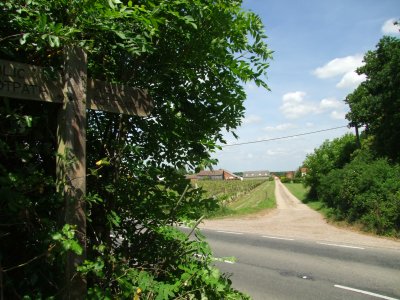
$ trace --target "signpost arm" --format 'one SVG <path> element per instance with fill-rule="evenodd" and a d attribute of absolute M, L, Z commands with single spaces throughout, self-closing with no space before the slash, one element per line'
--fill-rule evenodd
<path fill-rule="evenodd" d="M 65 223 L 75 226 L 76 231 L 75 235 L 83 251 L 81 255 L 68 251 L 67 256 L 65 274 L 65 287 L 64 299 L 84 299 L 86 296 L 86 279 L 76 271 L 76 267 L 82 264 L 86 256 L 86 225 L 85 206 L 86 184 L 86 101 L 87 79 L 87 55 L 82 49 L 75 47 L 69 47 L 65 49 L 65 82 L 64 91 L 65 97 L 63 105 L 59 112 L 57 135 L 58 141 L 57 172 L 58 186 L 64 195 L 65 201 Z"/>

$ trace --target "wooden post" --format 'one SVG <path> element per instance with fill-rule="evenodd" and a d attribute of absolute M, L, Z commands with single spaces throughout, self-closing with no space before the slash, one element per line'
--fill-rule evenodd
<path fill-rule="evenodd" d="M 86 256 L 86 227 L 85 206 L 86 184 L 86 103 L 87 75 L 87 58 L 86 54 L 82 49 L 75 47 L 69 47 L 65 49 L 65 78 L 64 93 L 65 97 L 63 105 L 59 112 L 57 136 L 58 140 L 57 172 L 58 186 L 64 194 L 65 200 L 65 223 L 74 225 L 76 230 L 76 237 L 83 251 L 80 256 L 70 251 L 67 254 L 65 273 L 65 287 L 64 299 L 84 299 L 86 296 L 86 279 L 76 272 L 76 267 L 82 264 Z"/>
<path fill-rule="evenodd" d="M 86 220 L 85 211 L 86 177 L 86 109 L 105 111 L 130 115 L 148 116 L 153 108 L 153 102 L 146 90 L 101 81 L 87 78 L 87 56 L 83 49 L 76 47 L 67 47 L 64 51 L 65 60 L 64 73 L 64 81 L 59 73 L 52 75 L 52 81 L 48 80 L 42 67 L 3 60 L 0 59 L 0 97 L 60 103 L 61 107 L 58 116 L 57 134 L 58 144 L 56 168 L 58 192 L 63 193 L 65 199 L 64 214 L 64 222 L 74 226 L 76 231 L 76 237 L 83 251 L 80 256 L 70 251 L 67 255 L 63 299 L 81 299 L 86 298 L 86 279 L 76 272 L 76 267 L 84 262 L 86 255 Z"/>

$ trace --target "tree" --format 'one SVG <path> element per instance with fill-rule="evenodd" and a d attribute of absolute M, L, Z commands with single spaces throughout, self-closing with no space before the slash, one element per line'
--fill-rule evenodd
<path fill-rule="evenodd" d="M 152 115 L 146 118 L 90 112 L 88 116 L 87 151 L 88 178 L 87 183 L 88 261 L 78 269 L 88 279 L 88 296 L 94 298 L 132 297 L 134 293 L 141 293 L 149 298 L 192 297 L 227 298 L 241 295 L 230 288 L 230 281 L 213 267 L 210 251 L 199 234 L 197 241 L 191 241 L 171 225 L 188 221 L 199 220 L 204 211 L 217 206 L 211 199 L 203 199 L 201 191 L 190 188 L 178 170 L 212 163 L 209 155 L 224 141 L 222 135 L 224 129 L 231 132 L 238 127 L 243 116 L 245 95 L 242 82 L 253 81 L 258 85 L 268 88 L 263 80 L 271 54 L 264 41 L 266 37 L 259 16 L 241 9 L 241 1 L 225 0 L 124 1 L 114 0 L 67 1 L 63 0 L 33 0 L 29 1 L 7 0 L 0 3 L 1 58 L 40 65 L 53 70 L 62 70 L 63 46 L 78 45 L 88 52 L 88 73 L 90 77 L 149 89 L 155 105 Z M 0 261 L 3 274 L 6 297 L 45 297 L 61 293 L 64 288 L 59 276 L 65 251 L 80 251 L 74 240 L 74 229 L 61 222 L 62 204 L 54 191 L 54 172 L 50 166 L 54 165 L 54 139 L 55 107 L 2 99 L 1 122 L 2 133 L 0 178 L 3 189 L 11 193 L 2 198 L 0 214 L 8 229 L 2 236 Z M 47 178 L 45 190 L 38 201 L 30 192 L 41 187 L 39 181 L 23 182 L 25 155 L 37 178 Z M 46 139 L 29 138 L 28 133 L 49 132 Z M 23 199 L 14 210 L 7 209 L 17 198 Z M 11 120 L 25 129 L 14 133 Z M 4 241 L 19 247 L 18 256 Z M 47 144 L 46 153 L 39 150 Z M 17 189 L 24 183 L 27 189 Z M 36 122 L 26 123 L 31 118 Z"/>
<path fill-rule="evenodd" d="M 373 147 L 379 156 L 385 156 L 395 162 L 400 160 L 400 116 L 399 112 L 400 102 L 400 39 L 393 37 L 383 37 L 378 44 L 376 50 L 367 52 L 364 58 L 365 65 L 361 67 L 357 70 L 358 74 L 365 74 L 368 78 L 353 93 L 346 97 L 346 101 L 350 107 L 350 111 L 346 117 L 350 122 L 349 126 L 366 126 L 366 130 L 367 134 L 372 135 L 374 139 Z"/>
<path fill-rule="evenodd" d="M 322 178 L 326 176 L 332 170 L 341 168 L 351 161 L 351 156 L 357 147 L 356 140 L 353 134 L 347 134 L 331 141 L 327 140 L 318 148 L 314 150 L 314 153 L 308 155 L 303 163 L 304 167 L 308 168 L 308 171 L 304 181 L 306 186 L 310 187 L 309 196 L 310 199 L 318 199 L 318 191 Z"/>

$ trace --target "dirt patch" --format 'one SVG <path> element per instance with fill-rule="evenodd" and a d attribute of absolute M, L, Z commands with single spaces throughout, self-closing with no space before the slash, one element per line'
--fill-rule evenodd
<path fill-rule="evenodd" d="M 365 234 L 346 228 L 339 228 L 328 223 L 321 214 L 313 210 L 293 196 L 283 184 L 278 179 L 276 182 L 275 193 L 277 205 L 276 209 L 271 210 L 244 217 L 230 218 L 207 220 L 200 226 L 202 228 L 219 230 L 241 232 L 281 237 L 319 241 L 362 246 L 388 248 L 400 250 L 400 240 L 389 239 Z"/>

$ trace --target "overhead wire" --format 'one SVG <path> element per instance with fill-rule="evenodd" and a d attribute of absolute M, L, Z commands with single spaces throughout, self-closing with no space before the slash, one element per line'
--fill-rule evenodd
<path fill-rule="evenodd" d="M 277 140 L 285 139 L 290 138 L 307 135 L 323 132 L 328 131 L 334 130 L 342 128 L 348 128 L 348 126 L 338 126 L 340 127 L 336 127 L 325 129 L 309 132 L 292 135 L 280 137 L 273 138 L 260 140 L 255 141 L 251 141 L 239 143 L 231 144 L 221 145 L 221 147 L 228 147 L 244 145 L 251 144 L 266 142 Z"/>

